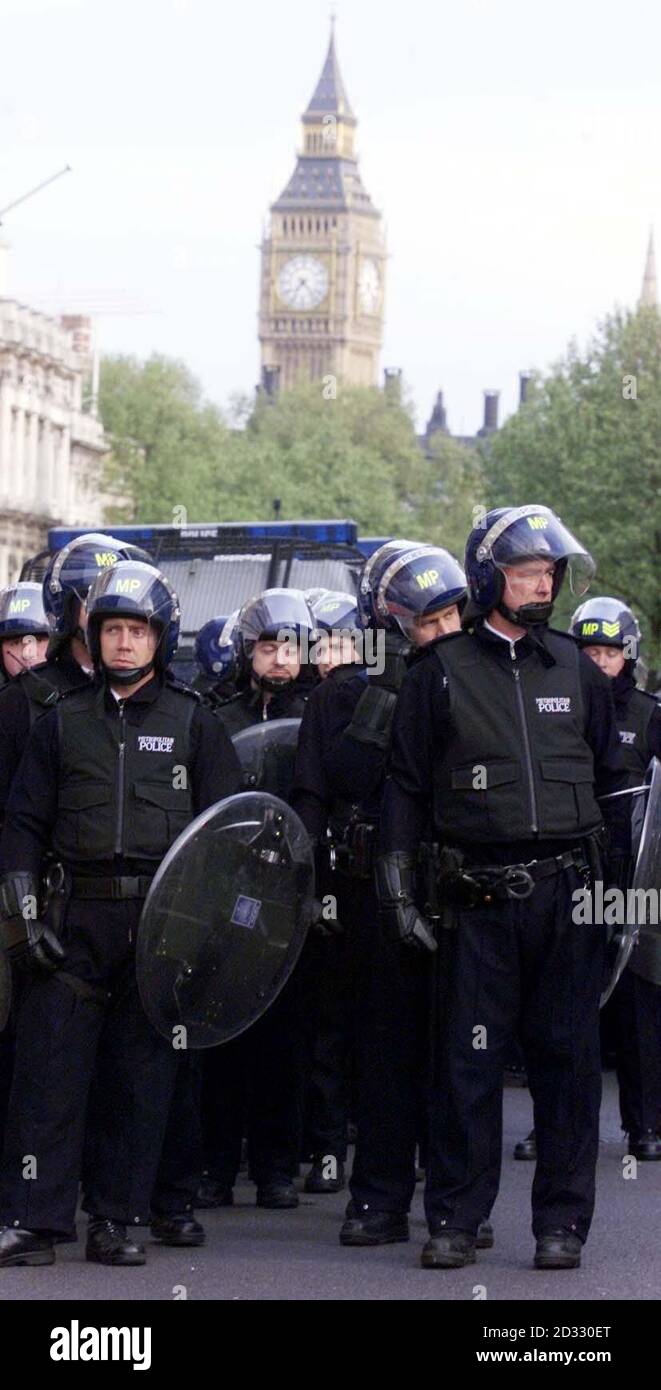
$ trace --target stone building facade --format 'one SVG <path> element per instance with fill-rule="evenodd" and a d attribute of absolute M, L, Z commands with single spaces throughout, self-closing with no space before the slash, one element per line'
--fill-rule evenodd
<path fill-rule="evenodd" d="M 94 403 L 83 395 L 89 389 L 85 321 L 74 318 L 57 321 L 10 299 L 0 297 L 0 588 L 18 579 L 23 561 L 46 547 L 48 526 L 63 524 L 94 528 L 102 523 L 104 506 L 100 466 L 107 449 L 101 422 L 88 408 Z"/>

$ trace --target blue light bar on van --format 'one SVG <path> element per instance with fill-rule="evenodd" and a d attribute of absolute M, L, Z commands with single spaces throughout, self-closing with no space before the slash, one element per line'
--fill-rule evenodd
<path fill-rule="evenodd" d="M 49 530 L 48 536 L 49 550 L 57 550 L 88 530 L 93 530 L 149 548 L 149 544 L 159 539 L 179 537 L 183 547 L 187 541 L 212 540 L 227 541 L 233 539 L 262 539 L 272 543 L 275 539 L 317 541 L 322 543 L 355 545 L 357 541 L 357 524 L 350 520 L 325 520 L 321 519 L 265 522 L 194 523 L 188 526 L 161 525 L 157 524 L 111 525 L 101 527 L 75 528 L 56 527 Z"/>

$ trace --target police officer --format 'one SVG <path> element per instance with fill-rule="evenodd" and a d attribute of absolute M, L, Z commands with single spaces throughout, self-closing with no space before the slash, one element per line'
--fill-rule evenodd
<path fill-rule="evenodd" d="M 12 678 L 0 692 L 0 724 L 3 734 L 0 750 L 0 823 L 3 817 L 10 789 L 33 724 L 65 690 L 88 686 L 92 675 L 91 659 L 86 645 L 84 601 L 90 586 L 98 574 L 134 549 L 121 546 L 119 541 L 99 533 L 88 533 L 76 538 L 52 557 L 48 566 L 43 586 L 21 583 L 15 587 L 22 592 L 18 599 L 12 597 L 14 590 L 7 591 L 5 623 L 16 621 L 11 605 L 29 598 L 29 608 L 23 609 L 34 635 L 20 639 L 25 670 L 12 672 Z M 14 1056 L 13 1014 L 0 1038 L 0 1153 L 2 1146 Z M 26 645 L 34 642 L 40 662 L 25 661 Z M 21 983 L 14 979 L 14 1010 Z M 6 659 L 9 666 L 13 659 L 8 652 Z M 44 650 L 44 637 L 49 639 Z"/>
<path fill-rule="evenodd" d="M 49 622 L 44 610 L 41 585 L 25 582 L 19 582 L 0 593 L 0 671 L 7 685 L 17 681 L 24 671 L 45 660 L 50 628 Z M 0 1144 L 1 1148 L 13 1066 L 13 1030 L 11 1024 L 0 1031 Z"/>
<path fill-rule="evenodd" d="M 578 643 L 611 681 L 617 725 L 630 787 L 642 785 L 651 758 L 661 759 L 661 707 L 655 697 L 636 686 L 636 670 L 641 638 L 639 625 L 631 609 L 617 597 L 603 596 L 586 601 L 573 615 L 570 630 Z M 661 988 L 626 968 L 603 1012 L 611 1015 L 615 1034 L 615 1052 L 623 1130 L 628 1134 L 628 1151 L 641 1161 L 661 1161 Z"/>
<path fill-rule="evenodd" d="M 0 1265 L 53 1263 L 53 1239 L 73 1233 L 82 1157 L 86 1105 L 101 1035 L 115 1065 L 103 1072 L 107 1091 L 98 1114 L 93 1166 L 85 1175 L 83 1206 L 90 1216 L 86 1258 L 106 1264 L 144 1264 L 144 1249 L 125 1228 L 151 1220 L 153 1237 L 169 1244 L 198 1243 L 190 1211 L 193 1194 L 178 1212 L 153 1210 L 151 1201 L 178 1063 L 174 1049 L 151 1028 L 139 1002 L 134 971 L 135 938 L 144 896 L 163 854 L 192 817 L 238 788 L 236 755 L 214 719 L 193 694 L 167 678 L 166 668 L 177 645 L 179 606 L 167 578 L 152 566 L 126 561 L 102 572 L 88 597 L 88 642 L 96 677 L 94 684 L 69 693 L 35 724 L 10 796 L 0 847 L 0 918 L 4 943 L 12 962 L 30 976 L 19 1005 L 16 1062 L 0 1182 Z M 49 903 L 43 910 L 40 875 L 48 850 L 62 868 L 51 868 Z M 26 1153 L 35 1165 L 26 1181 Z"/>
<path fill-rule="evenodd" d="M 222 722 L 230 735 L 261 721 L 283 718 L 297 718 L 302 715 L 311 679 L 309 655 L 313 652 L 315 630 L 311 610 L 301 590 L 274 588 L 263 592 L 243 605 L 234 626 L 225 634 L 235 647 L 237 668 L 236 683 L 237 693 L 222 709 Z M 308 648 L 304 651 L 299 640 Z"/>
<path fill-rule="evenodd" d="M 45 660 L 51 628 L 43 604 L 42 585 L 30 582 L 20 581 L 0 592 L 0 669 L 7 681 L 14 681 L 25 671 Z"/>
<path fill-rule="evenodd" d="M 218 616 L 207 621 L 197 633 L 194 650 L 199 670 L 192 683 L 192 687 L 200 693 L 208 704 L 214 707 L 223 704 L 235 694 L 236 660 L 235 632 L 239 609 L 229 616 Z"/>
<path fill-rule="evenodd" d="M 322 680 L 337 666 L 352 664 L 360 659 L 356 649 L 356 642 L 362 631 L 360 624 L 356 596 L 341 591 L 323 590 L 309 603 L 317 628 L 315 662 L 319 675 Z"/>
<path fill-rule="evenodd" d="M 332 995 L 326 1010 L 335 1018 L 333 1050 L 318 1080 L 312 1129 L 314 1162 L 305 1184 L 310 1191 L 336 1190 L 343 1180 L 349 1100 L 349 1057 L 355 1044 L 357 1143 L 351 1183 L 352 1198 L 341 1236 L 343 1244 L 367 1246 L 409 1239 L 407 1213 L 415 1186 L 415 1147 L 421 1133 L 426 1052 L 427 973 L 423 957 L 386 942 L 379 930 L 373 871 L 391 723 L 397 692 L 413 652 L 460 627 L 460 607 L 465 597 L 465 577 L 459 564 L 443 549 L 397 539 L 379 548 L 366 563 L 359 581 L 358 604 L 363 630 L 362 665 L 345 664 L 332 671 L 313 694 L 304 713 L 299 739 L 292 803 L 317 846 L 318 874 L 324 892 L 337 896 L 337 913 L 345 934 L 326 943 L 328 992 Z M 330 870 L 326 841 L 330 830 L 334 868 Z"/>
<path fill-rule="evenodd" d="M 431 1236 L 421 1256 L 424 1268 L 457 1268 L 474 1261 L 478 1224 L 496 1197 L 502 1140 L 502 1074 L 509 1041 L 519 1028 L 534 1104 L 539 1158 L 531 1191 L 537 1268 L 577 1267 L 593 1213 L 600 1099 L 599 1008 L 604 952 L 604 927 L 573 924 L 572 909 L 588 878 L 604 874 L 599 852 L 603 818 L 596 798 L 624 788 L 626 780 L 608 682 L 567 636 L 547 627 L 565 573 L 579 594 L 595 568 L 585 550 L 547 506 L 492 509 L 468 537 L 465 563 L 470 599 L 464 619 L 467 629 L 429 651 L 404 679 L 395 718 L 390 776 L 384 798 L 382 848 L 377 875 L 385 929 L 407 943 L 430 930 L 413 898 L 417 844 L 430 812 L 442 848 L 439 873 L 444 905 L 439 984 L 442 990 L 432 1095 L 425 1207 Z M 619 798 L 605 803 L 611 836 L 606 876 L 614 874 L 630 843 L 628 818 Z"/>
<path fill-rule="evenodd" d="M 84 603 L 90 587 L 98 575 L 121 559 L 145 558 L 144 552 L 102 533 L 87 533 L 74 539 L 50 559 L 42 587 L 42 598 L 46 630 L 50 635 L 47 653 L 42 651 L 41 663 L 24 672 L 0 692 L 0 726 L 4 732 L 0 762 L 0 817 L 31 729 L 37 718 L 52 705 L 62 691 L 88 686 L 92 676 L 92 664 L 86 643 Z M 40 617 L 38 599 L 35 595 L 33 613 L 39 623 Z"/>
<path fill-rule="evenodd" d="M 203 1208 L 230 1205 L 241 1158 L 243 1136 L 247 1134 L 250 1171 L 257 1185 L 256 1205 L 276 1209 L 296 1208 L 299 1200 L 293 1180 L 298 1169 L 310 1012 L 312 1005 L 308 968 L 309 954 L 306 950 L 274 1004 L 248 1032 L 218 1049 L 209 1049 L 204 1059 L 203 1120 L 206 1172 L 197 1203 Z M 301 590 L 271 589 L 248 601 L 241 609 L 237 624 L 237 696 L 216 710 L 216 717 L 230 735 L 267 720 L 299 717 L 305 707 L 306 689 L 301 683 L 311 664 L 315 629 L 311 612 Z M 287 749 L 283 758 L 276 747 L 267 759 L 260 788 L 288 799 L 293 765 Z"/>

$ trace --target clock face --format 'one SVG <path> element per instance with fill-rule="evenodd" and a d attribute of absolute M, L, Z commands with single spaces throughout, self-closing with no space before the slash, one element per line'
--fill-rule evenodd
<path fill-rule="evenodd" d="M 309 310 L 317 307 L 326 297 L 328 290 L 328 272 L 322 261 L 311 255 L 297 255 L 284 262 L 277 276 L 277 288 L 280 299 L 291 308 L 299 310 Z"/>
<path fill-rule="evenodd" d="M 361 309 L 366 313 L 373 314 L 377 312 L 380 303 L 381 291 L 379 269 L 376 262 L 371 259 L 365 259 L 361 265 L 358 280 L 358 296 Z"/>

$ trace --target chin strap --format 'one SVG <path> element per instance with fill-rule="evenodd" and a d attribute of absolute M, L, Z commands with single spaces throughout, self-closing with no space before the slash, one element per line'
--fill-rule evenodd
<path fill-rule="evenodd" d="M 523 605 L 517 610 L 510 609 L 501 598 L 496 609 L 509 621 L 524 628 L 528 629 L 537 625 L 549 623 L 552 614 L 554 605 L 552 601 L 548 603 L 531 603 Z"/>
<path fill-rule="evenodd" d="M 271 693 L 276 693 L 290 687 L 293 683 L 291 676 L 283 679 L 272 678 L 268 676 L 260 676 L 256 678 L 259 688 L 263 691 Z"/>
<path fill-rule="evenodd" d="M 103 665 L 102 668 L 107 680 L 113 685 L 126 686 L 133 684 L 152 672 L 155 664 L 153 658 L 147 665 L 138 668 L 124 669 L 114 669 Z"/>

